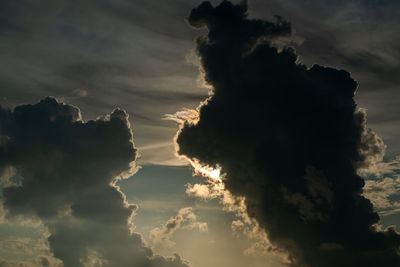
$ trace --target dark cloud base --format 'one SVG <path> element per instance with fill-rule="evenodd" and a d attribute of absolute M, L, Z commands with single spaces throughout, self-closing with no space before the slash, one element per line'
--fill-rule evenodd
<path fill-rule="evenodd" d="M 380 221 L 369 200 L 361 196 L 365 181 L 356 173 L 359 168 L 367 166 L 372 159 L 382 155 L 384 146 L 381 140 L 367 127 L 365 113 L 357 108 L 354 98 L 357 84 L 346 71 L 315 65 L 310 68 L 297 62 L 297 55 L 292 47 L 275 48 L 272 44 L 283 43 L 282 39 L 291 35 L 291 27 L 289 23 L 278 17 L 276 22 L 247 19 L 247 4 L 235 5 L 225 1 L 215 8 L 208 2 L 204 2 L 192 11 L 188 19 L 189 24 L 195 28 L 207 28 L 208 34 L 197 39 L 197 50 L 205 75 L 205 79 L 213 88 L 213 94 L 200 108 L 199 121 L 195 124 L 186 123 L 177 137 L 180 153 L 209 166 L 221 165 L 227 189 L 235 196 L 246 197 L 247 212 L 267 231 L 270 241 L 289 252 L 293 266 L 327 267 L 348 266 L 400 266 L 399 246 L 400 237 L 393 228 L 378 232 L 373 226 Z"/>
<path fill-rule="evenodd" d="M 64 267 L 77 267 L 100 262 L 105 266 L 121 267 L 128 266 L 187 266 L 177 254 L 173 259 L 154 255 L 151 249 L 145 246 L 140 235 L 130 231 L 130 219 L 136 206 L 127 203 L 125 196 L 115 184 L 117 180 L 132 174 L 137 153 L 133 143 L 133 138 L 127 114 L 124 110 L 116 109 L 109 115 L 83 123 L 78 107 L 60 103 L 55 98 L 46 98 L 34 105 L 17 106 L 14 110 L 0 108 L 0 173 L 11 166 L 17 170 L 16 176 L 22 179 L 20 186 L 9 184 L 3 190 L 3 202 L 8 218 L 30 218 L 39 219 L 48 229 L 51 235 L 48 239 L 53 255 L 63 261 Z"/>

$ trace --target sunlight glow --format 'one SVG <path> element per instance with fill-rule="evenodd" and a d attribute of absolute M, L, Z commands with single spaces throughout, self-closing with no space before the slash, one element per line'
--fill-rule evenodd
<path fill-rule="evenodd" d="M 220 169 L 214 169 L 210 167 L 205 166 L 204 168 L 204 166 L 197 169 L 201 174 L 210 178 L 220 180 Z"/>
<path fill-rule="evenodd" d="M 194 169 L 195 173 L 211 179 L 215 181 L 216 182 L 222 182 L 221 171 L 221 167 L 217 165 L 215 168 L 208 166 L 201 165 L 199 162 L 195 161 L 190 161 L 191 164 Z"/>

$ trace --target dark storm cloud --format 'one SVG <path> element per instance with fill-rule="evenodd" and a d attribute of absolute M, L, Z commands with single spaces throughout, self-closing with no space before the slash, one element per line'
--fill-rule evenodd
<path fill-rule="evenodd" d="M 373 225 L 379 222 L 379 216 L 375 213 L 369 200 L 361 196 L 364 181 L 356 172 L 362 167 L 368 166 L 372 159 L 382 157 L 384 146 L 382 141 L 366 127 L 365 113 L 357 108 L 354 98 L 357 84 L 346 71 L 315 65 L 310 68 L 297 62 L 298 58 L 294 50 L 289 47 L 278 49 L 271 44 L 274 39 L 287 36 L 291 31 L 290 24 L 280 18 L 275 23 L 247 18 L 247 5 L 243 3 L 237 6 L 225 1 L 215 8 L 206 1 L 192 11 L 187 21 L 195 28 L 207 27 L 208 35 L 197 38 L 197 50 L 205 75 L 205 79 L 213 88 L 213 96 L 200 106 L 199 121 L 195 124 L 186 123 L 177 137 L 180 153 L 209 166 L 219 165 L 226 176 L 225 180 L 226 188 L 235 196 L 245 198 L 248 215 L 254 218 L 267 233 L 272 243 L 289 251 L 293 266 L 319 267 L 324 266 L 400 266 L 399 246 L 400 236 L 392 229 L 377 232 Z"/>
<path fill-rule="evenodd" d="M 80 111 L 77 107 L 61 103 L 53 98 L 45 98 L 35 105 L 19 105 L 12 111 L 8 109 L 0 108 L 0 168 L 4 169 L 11 166 L 16 170 L 16 175 L 22 179 L 22 185 L 5 185 L 2 199 L 9 218 L 39 218 L 51 234 L 48 239 L 51 250 L 55 256 L 63 261 L 65 267 L 83 266 L 94 259 L 106 266 L 120 267 L 127 266 L 188 266 L 177 256 L 171 259 L 153 255 L 152 250 L 145 246 L 140 235 L 130 231 L 130 219 L 137 206 L 126 203 L 125 196 L 115 184 L 117 180 L 133 174 L 137 152 L 133 142 L 132 133 L 128 119 L 128 115 L 124 110 L 116 109 L 110 114 L 102 118 L 86 122 L 82 122 Z"/>

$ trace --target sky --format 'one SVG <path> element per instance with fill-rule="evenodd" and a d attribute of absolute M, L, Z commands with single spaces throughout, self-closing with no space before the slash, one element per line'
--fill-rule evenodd
<path fill-rule="evenodd" d="M 161 267 L 190 266 L 197 267 L 282 266 L 374 266 L 374 261 L 394 266 L 400 262 L 399 250 L 400 238 L 396 231 L 400 226 L 400 106 L 399 75 L 400 71 L 399 2 L 394 0 L 258 0 L 204 3 L 192 0 L 90 0 L 86 1 L 64 0 L 2 0 L 0 4 L 0 129 L 0 182 L 1 186 L 0 231 L 0 266 L 146 266 Z"/>

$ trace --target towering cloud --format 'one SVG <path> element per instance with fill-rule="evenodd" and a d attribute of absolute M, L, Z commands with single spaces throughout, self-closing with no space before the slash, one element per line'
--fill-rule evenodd
<path fill-rule="evenodd" d="M 247 6 L 245 2 L 237 5 L 225 1 L 215 8 L 207 1 L 191 11 L 188 21 L 193 28 L 207 28 L 208 34 L 197 39 L 197 50 L 206 81 L 213 89 L 212 94 L 199 108 L 199 121 L 186 121 L 177 137 L 180 154 L 204 165 L 220 167 L 227 190 L 237 197 L 244 197 L 247 213 L 265 230 L 273 244 L 289 252 L 292 266 L 326 267 L 351 266 L 400 266 L 399 246 L 400 235 L 392 228 L 379 232 L 374 226 L 380 220 L 370 201 L 362 196 L 364 182 L 357 172 L 383 155 L 384 146 L 380 138 L 367 128 L 365 112 L 359 109 L 354 100 L 357 84 L 346 71 L 315 65 L 310 68 L 300 63 L 294 49 L 289 47 L 277 48 L 273 44 L 281 44 L 280 38 L 291 35 L 291 25 L 278 16 L 276 22 L 271 22 L 247 18 Z"/>
<path fill-rule="evenodd" d="M 58 102 L 53 98 L 47 98 L 34 105 L 17 106 L 13 111 L 0 108 L 0 171 L 4 187 L 3 192 L 3 202 L 9 218 L 16 217 L 39 219 L 48 229 L 51 235 L 48 239 L 53 255 L 63 261 L 64 267 L 95 266 L 129 267 L 133 266 L 166 267 L 187 266 L 177 255 L 172 259 L 154 255 L 151 249 L 145 246 L 139 234 L 132 232 L 131 216 L 136 207 L 127 203 L 125 196 L 115 184 L 117 180 L 130 176 L 134 170 L 134 163 L 136 153 L 127 114 L 122 109 L 115 109 L 111 114 L 93 121 L 83 122 L 78 108 Z"/>

